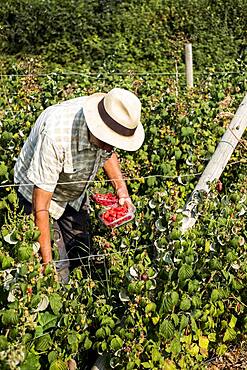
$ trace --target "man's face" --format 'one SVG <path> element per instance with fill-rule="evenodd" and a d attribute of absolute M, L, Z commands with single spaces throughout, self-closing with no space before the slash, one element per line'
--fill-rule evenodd
<path fill-rule="evenodd" d="M 90 143 L 98 147 L 99 148 L 108 152 L 111 152 L 113 150 L 113 146 L 110 145 L 102 141 L 97 138 L 89 131 L 89 139 Z"/>

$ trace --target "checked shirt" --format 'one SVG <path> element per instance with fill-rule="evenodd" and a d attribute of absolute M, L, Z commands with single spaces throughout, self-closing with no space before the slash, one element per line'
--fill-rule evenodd
<path fill-rule="evenodd" d="M 29 202 L 32 202 L 32 194 L 34 185 L 42 189 L 53 193 L 49 211 L 51 215 L 54 219 L 59 219 L 63 213 L 67 204 L 71 205 L 74 209 L 79 210 L 86 193 L 89 182 L 93 180 L 99 168 L 103 166 L 105 161 L 110 158 L 111 154 L 91 144 L 88 139 L 88 130 L 83 112 L 83 105 L 88 97 L 79 97 L 51 106 L 44 110 L 38 118 L 28 138 L 23 147 L 15 165 L 14 172 L 14 179 L 16 184 L 20 184 L 18 190 Z"/>

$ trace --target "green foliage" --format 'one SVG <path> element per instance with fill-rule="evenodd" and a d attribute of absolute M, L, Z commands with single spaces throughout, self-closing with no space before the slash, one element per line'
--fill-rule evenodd
<path fill-rule="evenodd" d="M 167 61 L 165 64 L 174 65 L 170 58 L 182 61 L 185 42 L 192 41 L 195 47 L 194 56 L 194 63 L 198 66 L 213 65 L 241 57 L 245 59 L 245 51 L 246 28 L 244 22 L 238 21 L 245 19 L 246 2 L 241 0 L 221 0 L 216 2 L 208 0 L 192 0 L 185 2 L 181 0 L 155 1 L 145 1 L 93 0 L 80 2 L 74 1 L 51 0 L 47 1 L 35 0 L 30 1 L 24 0 L 8 0 L 0 10 L 1 27 L 0 32 L 0 39 L 3 51 L 8 53 L 31 52 L 35 54 L 42 52 L 45 57 L 51 61 L 64 64 L 74 60 L 103 68 L 106 63 L 118 68 L 120 63 L 136 64 L 152 67 L 158 66 L 164 70 L 164 57 Z"/>
<path fill-rule="evenodd" d="M 67 366 L 65 362 L 60 359 L 57 359 L 51 363 L 49 370 L 67 370 L 68 367 Z"/>
<path fill-rule="evenodd" d="M 247 300 L 245 287 L 247 282 L 246 209 L 246 192 L 245 145 L 244 141 L 237 147 L 221 178 L 224 187 L 220 193 L 214 183 L 209 197 L 203 196 L 198 207 L 199 218 L 194 228 L 184 235 L 180 231 L 183 206 L 211 156 L 212 148 L 216 146 L 230 121 L 230 113 L 235 112 L 246 91 L 245 74 L 227 75 L 214 79 L 214 69 L 209 69 L 205 79 L 198 78 L 196 87 L 189 92 L 165 75 L 153 79 L 149 76 L 140 76 L 131 72 L 125 76 L 103 73 L 97 80 L 86 76 L 66 75 L 60 67 L 50 76 L 38 76 L 40 71 L 46 70 L 47 64 L 39 58 L 24 59 L 17 61 L 11 60 L 2 63 L 5 74 L 16 73 L 21 76 L 2 76 L 1 81 L 4 93 L 0 100 L 0 167 L 2 171 L 0 192 L 1 196 L 0 273 L 0 345 L 1 349 L 0 367 L 8 369 L 63 369 L 70 358 L 75 356 L 80 368 L 85 368 L 90 351 L 109 354 L 111 367 L 131 369 L 202 369 L 209 353 L 216 352 L 221 356 L 227 349 L 227 345 L 240 339 L 240 335 L 247 332 L 246 312 Z M 39 113 L 49 105 L 59 101 L 99 91 L 106 91 L 114 86 L 122 86 L 135 92 L 140 97 L 143 107 L 142 121 L 145 127 L 146 139 L 142 148 L 137 153 L 126 153 L 119 151 L 121 163 L 136 210 L 136 216 L 134 221 L 112 231 L 104 228 L 97 217 L 97 208 L 92 213 L 92 229 L 94 246 L 100 255 L 101 265 L 91 259 L 72 273 L 68 284 L 61 285 L 52 264 L 43 272 L 38 249 L 38 231 L 31 216 L 27 217 L 17 210 L 16 192 L 5 184 L 13 182 L 13 168 L 14 162 Z M 102 172 L 98 173 L 97 184 L 91 186 L 91 192 L 111 190 Z M 234 63 L 227 68 L 241 68 L 241 64 Z M 34 75 L 26 75 L 31 70 Z"/>

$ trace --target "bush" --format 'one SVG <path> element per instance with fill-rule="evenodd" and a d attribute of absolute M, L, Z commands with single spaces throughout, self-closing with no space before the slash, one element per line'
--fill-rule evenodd
<path fill-rule="evenodd" d="M 179 230 L 182 217 L 181 211 L 213 151 L 229 123 L 231 112 L 235 112 L 245 93 L 245 75 L 240 73 L 235 75 L 229 74 L 215 79 L 209 68 L 205 79 L 198 79 L 196 87 L 190 91 L 164 75 L 156 79 L 131 73 L 125 76 L 101 73 L 101 79 L 83 75 L 66 75 L 60 68 L 48 76 L 37 74 L 48 66 L 39 59 L 24 59 L 3 64 L 6 73 L 17 72 L 19 76 L 1 76 L 5 94 L 0 99 L 1 126 L 0 131 L 1 230 L 0 237 L 0 367 L 4 369 L 63 369 L 70 358 L 75 356 L 80 368 L 84 368 L 92 351 L 109 355 L 112 369 L 203 369 L 207 358 L 215 353 L 221 355 L 227 350 L 228 344 L 241 341 L 246 332 L 246 313 L 247 253 L 245 224 L 246 200 L 245 146 L 242 142 L 233 153 L 232 162 L 226 168 L 221 178 L 222 186 L 213 185 L 209 197 L 202 197 L 202 204 L 198 207 L 199 219 L 195 227 L 183 236 Z M 97 207 L 92 212 L 92 233 L 99 260 L 86 259 L 81 268 L 74 270 L 68 284 L 62 287 L 52 266 L 43 273 L 38 253 L 37 232 L 32 218 L 16 212 L 16 193 L 8 184 L 13 180 L 13 165 L 22 145 L 39 113 L 47 106 L 62 100 L 98 91 L 106 91 L 115 85 L 133 90 L 140 98 L 143 105 L 142 121 L 145 127 L 146 139 L 141 149 L 135 153 L 120 152 L 121 163 L 136 210 L 136 216 L 134 221 L 112 231 L 103 227 L 97 216 Z M 103 172 L 98 172 L 98 182 L 89 190 L 100 192 L 112 190 L 104 180 Z M 25 74 L 30 69 L 34 74 Z"/>
<path fill-rule="evenodd" d="M 194 62 L 197 68 L 226 62 L 230 60 L 240 58 L 244 59 L 246 55 L 245 43 L 246 35 L 246 28 L 243 22 L 238 21 L 245 19 L 245 5 L 241 0 L 233 1 L 181 1 L 130 1 L 130 2 L 115 0 L 69 1 L 51 0 L 47 1 L 35 0 L 30 1 L 24 0 L 8 0 L 0 12 L 1 25 L 0 38 L 3 52 L 10 53 L 30 52 L 37 54 L 41 53 L 51 61 L 56 61 L 64 63 L 77 60 L 83 63 L 87 62 L 96 68 L 102 65 L 106 61 L 111 62 L 115 68 L 124 63 L 134 63 L 148 67 L 163 69 L 167 65 L 174 65 L 173 59 L 182 60 L 183 56 L 184 43 L 190 41 L 194 44 Z"/>

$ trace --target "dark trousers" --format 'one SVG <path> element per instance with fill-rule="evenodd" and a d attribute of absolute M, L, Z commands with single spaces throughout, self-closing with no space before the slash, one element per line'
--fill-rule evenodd
<path fill-rule="evenodd" d="M 88 257 L 90 254 L 91 239 L 90 232 L 90 226 L 89 211 L 82 205 L 79 211 L 77 211 L 69 205 L 67 205 L 63 215 L 57 220 L 52 219 L 53 238 L 58 248 L 60 260 L 56 265 L 58 270 L 70 267 L 70 270 L 79 265 L 88 263 Z M 20 209 L 24 209 L 25 214 L 32 214 L 32 205 L 18 191 L 19 205 Z"/>

